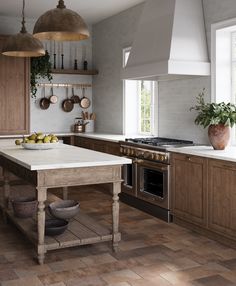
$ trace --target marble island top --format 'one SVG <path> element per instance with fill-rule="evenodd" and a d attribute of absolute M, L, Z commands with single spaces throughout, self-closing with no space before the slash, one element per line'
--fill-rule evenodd
<path fill-rule="evenodd" d="M 131 163 L 131 160 L 126 158 L 111 155 L 86 149 L 68 145 L 64 144 L 59 144 L 55 149 L 45 150 L 27 150 L 20 146 L 14 146 L 14 140 L 2 140 L 6 142 L 4 145 L 3 141 L 0 145 L 0 155 L 1 155 L 22 166 L 30 170 L 43 170 L 65 168 L 91 167 L 100 166 L 107 166 L 129 164 Z"/>
<path fill-rule="evenodd" d="M 190 147 L 172 148 L 168 148 L 168 151 L 178 153 L 189 155 L 194 155 L 209 158 L 222 160 L 236 162 L 236 147 L 226 147 L 226 149 L 224 150 L 214 150 L 213 147 L 209 146 L 192 146 Z"/>

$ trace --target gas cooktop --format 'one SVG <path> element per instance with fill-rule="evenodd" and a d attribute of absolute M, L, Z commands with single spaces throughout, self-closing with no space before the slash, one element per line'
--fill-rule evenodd
<path fill-rule="evenodd" d="M 182 147 L 180 146 L 185 146 L 194 145 L 193 141 L 176 139 L 171 138 L 155 137 L 149 137 L 147 138 L 129 138 L 125 140 L 127 143 L 131 143 L 139 145 L 139 147 L 141 147 L 140 145 L 147 145 L 155 147 L 162 147 L 175 146 Z"/>

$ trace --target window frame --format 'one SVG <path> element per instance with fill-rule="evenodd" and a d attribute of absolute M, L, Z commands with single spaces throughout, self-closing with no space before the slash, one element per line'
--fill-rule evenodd
<path fill-rule="evenodd" d="M 151 90 L 152 94 L 151 101 L 151 106 L 150 127 L 150 132 L 142 132 L 141 129 L 141 88 L 142 80 L 137 80 L 137 85 L 138 105 L 139 108 L 138 113 L 138 135 L 149 135 L 147 136 L 157 135 L 157 125 L 158 127 L 157 121 L 158 123 L 157 116 L 155 110 L 158 110 L 155 107 L 157 100 L 157 93 L 158 89 L 157 86 L 157 82 L 153 81 L 151 85 Z M 126 111 L 125 113 L 126 107 L 126 102 L 125 95 L 126 97 L 125 82 L 127 80 L 123 80 L 123 129 L 123 133 L 126 134 Z M 128 56 L 126 60 L 126 54 L 130 52 L 132 48 L 131 47 L 127 47 L 122 49 L 122 63 L 123 69 L 127 63 L 128 59 Z"/>
<path fill-rule="evenodd" d="M 212 24 L 211 27 L 211 102 L 216 102 L 223 101 L 217 99 L 216 85 L 217 79 L 216 80 L 217 73 L 216 71 L 217 67 L 216 62 L 217 64 L 216 54 L 217 40 L 217 31 L 225 29 L 232 29 L 231 34 L 231 52 L 230 56 L 231 60 L 231 65 L 229 68 L 231 72 L 231 79 L 230 77 L 231 85 L 231 92 L 227 99 L 227 102 L 231 102 L 235 104 L 235 98 L 233 97 L 234 89 L 233 91 L 232 76 L 232 31 L 236 32 L 236 18 L 232 18 L 232 19 L 227 20 Z M 236 145 L 236 127 L 234 124 L 234 126 L 231 130 L 230 146 L 231 145 Z"/>

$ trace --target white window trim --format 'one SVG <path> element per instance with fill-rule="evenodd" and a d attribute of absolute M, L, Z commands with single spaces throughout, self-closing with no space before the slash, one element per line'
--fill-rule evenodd
<path fill-rule="evenodd" d="M 227 20 L 216 23 L 211 25 L 211 102 L 215 102 L 217 101 L 216 96 L 216 34 L 217 30 L 218 30 L 232 27 L 236 32 L 236 18 L 232 18 L 232 19 Z M 236 126 L 233 126 L 235 127 L 231 129 L 231 145 L 236 145 Z M 230 99 L 232 100 L 232 93 L 231 91 Z M 232 70 L 232 60 L 231 62 L 231 72 Z M 231 56 L 232 58 L 232 54 L 231 52 Z M 232 83 L 232 78 L 231 81 Z"/>
<path fill-rule="evenodd" d="M 159 107 L 157 106 L 158 102 L 158 83 L 157 81 L 153 81 L 152 90 L 153 94 L 152 103 L 151 117 L 152 121 L 151 124 L 151 128 L 150 133 L 141 133 L 139 129 L 139 132 L 140 136 L 143 135 L 158 136 L 159 124 Z M 123 80 L 123 134 L 125 135 L 127 130 L 126 129 L 126 114 L 125 109 L 126 111 L 125 100 L 125 80 Z M 125 53 L 131 51 L 132 47 L 127 47 L 122 49 L 122 63 L 123 69 L 125 66 Z M 156 113 L 155 111 L 156 109 Z"/>
<path fill-rule="evenodd" d="M 236 18 L 232 18 L 234 19 L 231 19 L 216 23 L 211 25 L 211 102 L 216 102 L 216 34 L 217 30 L 233 26 L 236 26 Z"/>

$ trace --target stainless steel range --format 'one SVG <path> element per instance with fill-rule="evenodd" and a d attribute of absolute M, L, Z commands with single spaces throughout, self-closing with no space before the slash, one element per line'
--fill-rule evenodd
<path fill-rule="evenodd" d="M 144 138 L 126 139 L 126 141 L 120 141 L 120 151 L 122 155 L 132 159 L 132 164 L 124 166 L 123 171 L 123 177 L 124 181 L 122 189 L 123 193 L 122 194 L 121 199 L 150 213 L 169 222 L 171 220 L 170 213 L 170 184 L 169 180 L 170 170 L 170 153 L 168 152 L 168 148 L 173 147 L 181 147 L 193 145 L 192 141 L 158 137 L 153 137 L 149 138 Z"/>

